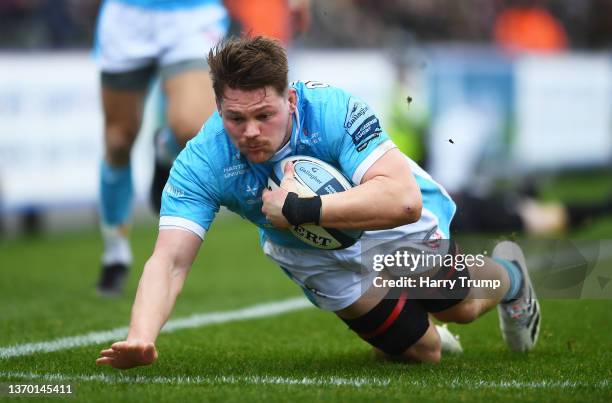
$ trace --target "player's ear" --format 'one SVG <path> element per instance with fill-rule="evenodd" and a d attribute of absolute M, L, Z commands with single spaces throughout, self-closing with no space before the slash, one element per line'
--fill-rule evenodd
<path fill-rule="evenodd" d="M 288 91 L 288 97 L 289 107 L 290 113 L 294 113 L 296 111 L 297 107 L 297 94 L 295 89 L 293 88 L 289 88 Z"/>

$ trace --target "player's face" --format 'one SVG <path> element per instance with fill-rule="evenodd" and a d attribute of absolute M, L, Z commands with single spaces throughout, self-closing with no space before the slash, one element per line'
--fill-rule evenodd
<path fill-rule="evenodd" d="M 251 91 L 226 88 L 222 99 L 218 104 L 219 112 L 222 118 L 224 127 L 233 142 L 247 159 L 256 163 L 267 161 L 289 140 L 292 128 L 292 118 L 296 105 L 296 95 L 295 90 L 289 89 L 286 94 L 280 94 L 271 86 Z"/>

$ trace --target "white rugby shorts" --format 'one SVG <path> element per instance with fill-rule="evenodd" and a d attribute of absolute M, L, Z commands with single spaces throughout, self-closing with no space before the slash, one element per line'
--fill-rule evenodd
<path fill-rule="evenodd" d="M 373 270 L 370 263 L 366 257 L 368 250 L 387 251 L 393 250 L 394 245 L 407 245 L 411 241 L 418 244 L 426 240 L 443 236 L 435 223 L 431 223 L 431 228 L 427 229 L 420 227 L 418 232 L 414 232 L 414 224 L 410 224 L 388 230 L 372 231 L 366 231 L 358 242 L 348 248 L 339 250 L 305 249 L 287 248 L 276 244 L 268 240 L 264 241 L 263 250 L 264 254 L 282 268 L 291 279 L 302 288 L 305 294 L 313 304 L 324 310 L 335 311 L 348 307 L 360 298 L 372 285 L 372 281 L 379 273 Z"/>
<path fill-rule="evenodd" d="M 107 1 L 102 8 L 98 23 L 96 43 L 96 54 L 101 70 L 108 73 L 118 73 L 136 70 L 155 63 L 162 67 L 184 61 L 205 59 L 210 48 L 225 36 L 227 24 L 227 13 L 221 5 L 211 4 L 190 8 L 171 10 L 148 9 L 111 1 Z"/>

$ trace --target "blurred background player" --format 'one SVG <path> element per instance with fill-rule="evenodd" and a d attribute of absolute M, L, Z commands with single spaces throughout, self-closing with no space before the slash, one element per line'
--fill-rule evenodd
<path fill-rule="evenodd" d="M 568 38 L 562 23 L 556 18 L 542 5 L 542 1 L 532 0 L 513 0 L 506 2 L 505 8 L 499 12 L 494 23 L 494 37 L 496 44 L 507 51 L 518 52 L 524 51 L 533 52 L 555 53 L 567 49 L 568 45 Z"/>
<path fill-rule="evenodd" d="M 231 23 L 229 28 L 230 34 L 253 36 L 261 36 L 276 39 L 288 49 L 296 36 L 306 33 L 310 25 L 311 13 L 311 0 L 224 0 L 224 4 L 229 14 Z M 155 137 L 155 164 L 150 196 L 150 201 L 155 213 L 159 213 L 161 205 L 161 194 L 168 178 L 171 164 L 185 144 L 177 140 L 172 130 L 167 126 L 167 122 L 162 119 L 161 126 Z"/>
<path fill-rule="evenodd" d="M 310 24 L 310 0 L 252 0 L 248 1 L 238 0 L 225 0 L 224 3 L 231 16 L 237 32 L 245 35 L 254 36 L 258 35 L 276 39 L 286 46 L 290 45 L 295 36 L 306 32 Z"/>
<path fill-rule="evenodd" d="M 104 247 L 101 273 L 97 288 L 102 295 L 114 295 L 121 292 L 123 282 L 132 260 L 128 237 L 133 192 L 130 153 L 141 125 L 145 98 L 154 76 L 159 73 L 165 100 L 165 116 L 178 144 L 182 145 L 199 131 L 203 123 L 216 107 L 204 54 L 225 35 L 228 25 L 227 13 L 220 0 L 108 0 L 102 3 L 98 22 L 96 47 L 101 74 L 102 100 L 104 115 L 104 157 L 100 169 L 100 216 Z"/>
<path fill-rule="evenodd" d="M 413 102 L 410 96 L 415 85 L 412 74 L 419 75 L 424 67 L 423 55 L 419 53 L 416 39 L 408 29 L 417 26 L 413 20 L 420 12 L 427 14 L 428 6 L 419 7 L 412 3 L 384 7 L 362 0 L 362 4 L 370 11 L 379 13 L 381 20 L 396 24 L 396 29 L 388 35 L 395 76 L 391 94 L 388 133 L 402 151 L 430 171 L 447 190 L 459 207 L 452 224 L 452 233 L 507 232 L 518 232 L 536 235 L 557 235 L 572 227 L 580 226 L 593 218 L 612 214 L 612 191 L 605 199 L 592 202 L 567 203 L 540 200 L 538 180 L 535 175 L 513 179 L 513 186 L 495 186 L 499 178 L 495 172 L 488 172 L 483 161 L 490 143 L 505 130 L 501 117 L 489 105 L 493 100 L 485 96 L 473 97 L 467 102 L 458 102 L 438 120 L 431 122 L 426 103 L 421 98 Z M 566 51 L 569 44 L 564 25 L 544 6 L 549 2 L 534 0 L 510 0 L 502 3 L 491 25 L 491 39 L 495 46 L 511 57 L 522 53 L 541 54 L 554 54 Z"/>

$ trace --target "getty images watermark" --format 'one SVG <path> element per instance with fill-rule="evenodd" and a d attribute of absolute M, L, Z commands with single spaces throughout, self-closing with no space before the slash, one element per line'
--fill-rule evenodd
<path fill-rule="evenodd" d="M 500 268 L 491 260 L 493 249 L 500 239 L 469 239 L 421 241 L 407 240 L 401 242 L 384 240 L 363 240 L 362 245 L 362 266 L 365 273 L 362 288 L 374 287 L 395 290 L 407 290 L 414 299 L 483 298 L 498 297 L 500 291 L 507 287 L 497 272 Z M 530 276 L 539 298 L 558 299 L 612 299 L 612 239 L 598 240 L 517 240 L 523 251 Z M 388 297 L 393 298 L 397 293 L 390 292 Z"/>
<path fill-rule="evenodd" d="M 389 270 L 393 269 L 393 278 L 385 278 L 381 275 L 374 277 L 372 281 L 373 286 L 378 287 L 436 288 L 454 289 L 458 287 L 467 288 L 489 288 L 494 290 L 501 287 L 501 281 L 497 279 L 472 279 L 466 271 L 464 275 L 460 274 L 469 267 L 476 271 L 486 265 L 485 254 L 437 253 L 423 250 L 417 251 L 404 248 L 389 254 L 374 254 L 372 267 L 375 272 L 381 273 L 385 269 Z"/>

